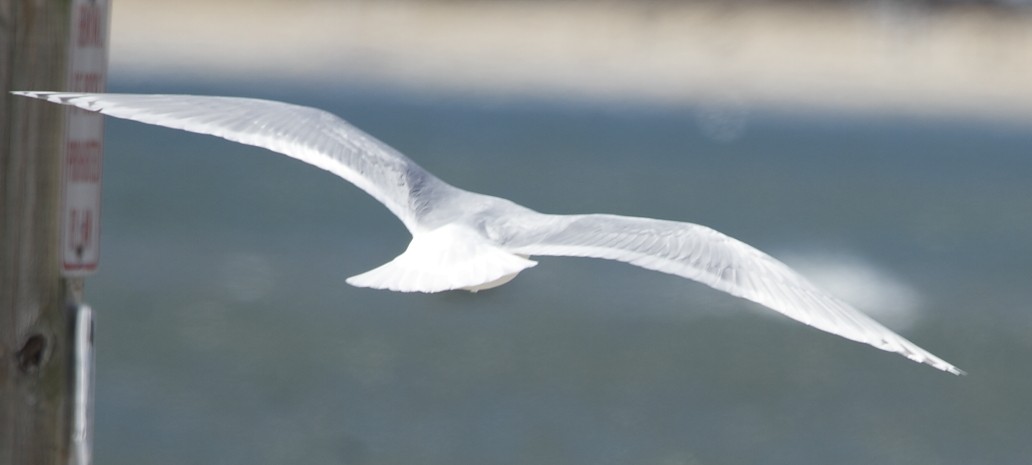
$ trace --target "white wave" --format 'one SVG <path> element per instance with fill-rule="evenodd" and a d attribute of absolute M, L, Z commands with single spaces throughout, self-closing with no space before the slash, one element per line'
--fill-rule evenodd
<path fill-rule="evenodd" d="M 839 298 L 849 303 L 888 326 L 898 330 L 908 330 L 920 320 L 924 299 L 920 292 L 907 283 L 905 278 L 883 268 L 862 257 L 847 254 L 810 252 L 791 252 L 779 255 L 781 259 L 819 286 Z"/>

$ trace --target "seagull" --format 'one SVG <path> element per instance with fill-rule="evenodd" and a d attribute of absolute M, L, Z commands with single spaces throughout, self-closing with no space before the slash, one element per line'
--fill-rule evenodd
<path fill-rule="evenodd" d="M 815 328 L 882 349 L 960 376 L 965 372 L 923 349 L 821 289 L 783 263 L 749 245 L 707 227 L 692 223 L 605 214 L 556 215 L 540 213 L 502 198 L 466 191 L 444 182 L 401 153 L 336 116 L 318 109 L 268 100 L 216 96 L 109 94 L 20 91 L 13 93 L 125 119 L 219 137 L 244 144 L 265 148 L 333 173 L 368 193 L 395 214 L 413 236 L 405 251 L 384 265 L 345 280 L 353 286 L 408 292 L 432 293 L 453 290 L 479 291 L 506 284 L 522 271 L 537 265 L 531 256 L 569 256 L 611 259 L 693 280 L 764 306 Z"/>

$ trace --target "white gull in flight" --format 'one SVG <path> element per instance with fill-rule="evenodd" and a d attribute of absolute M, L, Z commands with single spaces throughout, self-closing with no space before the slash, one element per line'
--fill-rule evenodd
<path fill-rule="evenodd" d="M 414 238 L 403 253 L 382 266 L 347 279 L 350 285 L 406 292 L 436 292 L 461 289 L 475 291 L 500 286 L 537 263 L 528 257 L 539 255 L 593 257 L 616 260 L 697 281 L 717 289 L 760 304 L 810 326 L 882 349 L 954 374 L 964 372 L 923 349 L 827 293 L 779 261 L 746 244 L 707 227 L 690 223 L 602 214 L 570 215 L 542 214 L 505 199 L 466 191 L 445 183 L 402 154 L 332 114 L 317 109 L 272 101 L 242 98 L 176 95 L 91 94 L 46 92 L 14 92 L 23 95 L 140 122 L 211 135 L 277 152 L 334 173 L 364 190 L 396 214 Z"/>

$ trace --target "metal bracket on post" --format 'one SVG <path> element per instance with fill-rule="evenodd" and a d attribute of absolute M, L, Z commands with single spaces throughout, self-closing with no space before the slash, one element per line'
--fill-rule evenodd
<path fill-rule="evenodd" d="M 92 464 L 94 377 L 94 355 L 93 336 L 94 330 L 93 311 L 88 305 L 79 304 L 69 306 L 69 315 L 71 322 L 71 332 L 73 336 L 73 362 L 72 417 L 69 465 L 88 465 Z"/>

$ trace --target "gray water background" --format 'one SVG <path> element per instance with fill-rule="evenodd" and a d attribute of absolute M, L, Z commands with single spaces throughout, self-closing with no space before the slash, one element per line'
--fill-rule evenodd
<path fill-rule="evenodd" d="M 1032 124 L 959 118 L 844 114 L 731 104 L 668 105 L 411 92 L 372 84 L 318 88 L 268 82 L 183 84 L 182 82 L 114 82 L 111 91 L 216 94 L 272 98 L 325 108 L 391 144 L 449 183 L 553 213 L 603 212 L 681 220 L 709 225 L 778 256 L 797 253 L 861 258 L 907 283 L 921 295 L 920 317 L 903 335 L 971 373 L 960 378 L 776 317 L 749 303 L 678 278 L 600 260 L 547 258 L 506 286 L 487 292 L 416 295 L 352 288 L 343 279 L 384 263 L 405 249 L 408 237 L 400 223 L 365 193 L 324 172 L 268 152 L 201 136 L 108 119 L 106 141 L 101 272 L 87 282 L 88 299 L 97 309 L 96 463 L 115 464 L 264 464 L 268 463 L 423 464 L 1020 464 L 1032 462 Z"/>

